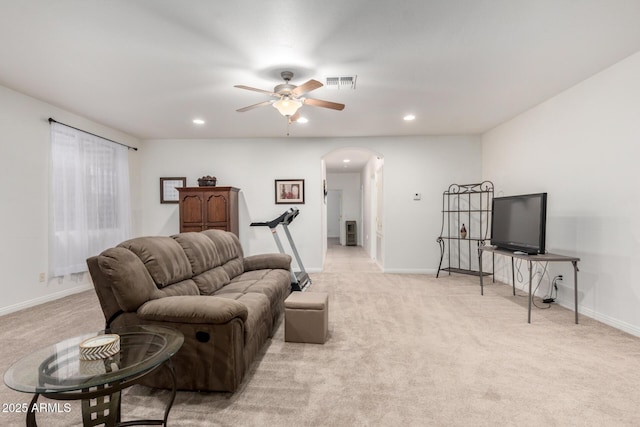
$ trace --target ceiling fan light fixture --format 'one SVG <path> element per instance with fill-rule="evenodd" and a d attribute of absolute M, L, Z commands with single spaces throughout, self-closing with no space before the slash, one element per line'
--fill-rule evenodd
<path fill-rule="evenodd" d="M 274 108 L 275 108 L 279 111 L 282 116 L 288 117 L 293 116 L 302 105 L 302 102 L 298 100 L 284 97 L 277 101 L 272 104 Z"/>
<path fill-rule="evenodd" d="M 289 71 L 285 71 L 280 74 L 285 82 L 274 87 L 273 91 L 265 90 L 243 85 L 235 85 L 235 87 L 265 94 L 278 98 L 276 101 L 265 101 L 235 110 L 238 112 L 243 112 L 267 105 L 271 105 L 278 110 L 281 115 L 286 117 L 290 123 L 296 122 L 300 119 L 298 111 L 303 104 L 318 107 L 340 111 L 346 108 L 344 104 L 312 98 L 306 98 L 306 94 L 323 86 L 321 82 L 311 79 L 300 85 L 294 85 L 289 83 L 294 74 Z"/>

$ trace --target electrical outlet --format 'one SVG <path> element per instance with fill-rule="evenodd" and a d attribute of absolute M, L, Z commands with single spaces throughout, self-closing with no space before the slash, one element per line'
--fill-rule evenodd
<path fill-rule="evenodd" d="M 46 279 L 46 274 L 43 272 L 42 271 L 39 275 L 39 281 L 40 283 L 44 283 Z"/>

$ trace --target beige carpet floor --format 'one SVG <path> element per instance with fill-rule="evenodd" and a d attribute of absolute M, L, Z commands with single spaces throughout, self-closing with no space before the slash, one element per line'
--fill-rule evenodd
<path fill-rule="evenodd" d="M 169 425 L 182 426 L 639 426 L 638 398 L 640 385 L 640 340 L 581 315 L 581 323 L 575 326 L 573 312 L 552 304 L 551 309 L 533 309 L 531 325 L 526 323 L 526 297 L 521 293 L 513 297 L 509 285 L 489 284 L 480 297 L 478 278 L 458 275 L 446 276 L 382 274 L 359 247 L 331 247 L 324 273 L 312 274 L 313 283 L 309 291 L 327 291 L 330 296 L 330 338 L 324 345 L 285 343 L 282 323 L 257 360 L 241 389 L 234 394 L 220 393 L 179 392 L 169 418 Z M 3 372 L 16 360 L 29 351 L 77 333 L 99 329 L 103 322 L 97 300 L 90 291 L 0 318 L 0 368 Z M 123 419 L 160 417 L 168 392 L 135 385 L 123 394 Z M 80 409 L 75 403 L 70 413 L 42 413 L 37 417 L 41 426 L 80 425 Z M 30 401 L 30 396 L 0 386 L 0 404 Z M 24 414 L 0 412 L 0 426 L 24 425 Z"/>

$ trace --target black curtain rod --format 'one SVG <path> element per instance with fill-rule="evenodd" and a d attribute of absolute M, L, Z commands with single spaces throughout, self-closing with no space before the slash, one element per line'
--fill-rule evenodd
<path fill-rule="evenodd" d="M 55 120 L 56 119 L 50 118 L 48 119 L 49 123 L 58 123 L 60 124 L 79 131 L 86 133 L 90 135 L 95 136 L 116 144 L 126 147 L 131 150 L 138 151 L 138 148 L 134 147 L 109 139 L 103 137 L 86 131 L 69 125 Z"/>

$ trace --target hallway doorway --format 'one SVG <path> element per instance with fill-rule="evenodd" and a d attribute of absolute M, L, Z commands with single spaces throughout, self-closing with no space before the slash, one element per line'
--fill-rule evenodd
<path fill-rule="evenodd" d="M 346 231 L 346 222 L 352 224 L 349 229 L 350 245 L 355 239 L 355 244 L 363 249 L 365 254 L 382 268 L 384 264 L 383 204 L 383 188 L 382 184 L 384 159 L 380 154 L 368 149 L 360 148 L 342 148 L 332 151 L 324 156 L 322 160 L 325 181 L 324 226 L 323 232 L 325 241 L 325 257 L 327 256 L 328 246 L 335 243 L 343 246 L 347 244 Z M 353 233 L 353 223 L 355 223 L 355 233 Z"/>

